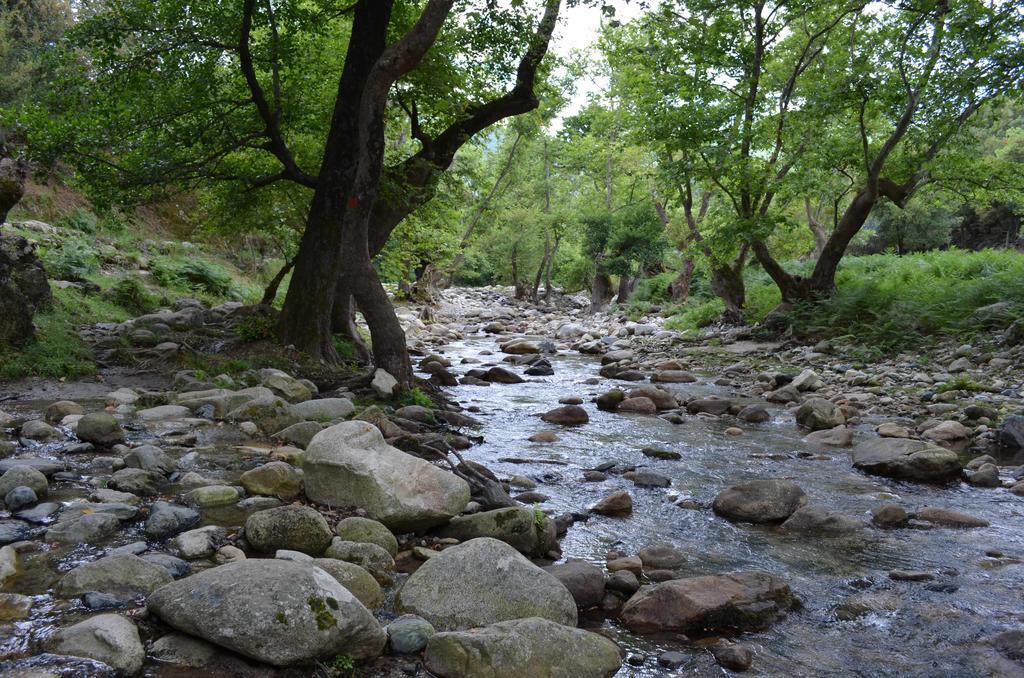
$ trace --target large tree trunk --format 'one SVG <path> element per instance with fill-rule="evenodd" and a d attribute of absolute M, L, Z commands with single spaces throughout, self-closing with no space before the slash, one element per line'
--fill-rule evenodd
<path fill-rule="evenodd" d="M 629 274 L 625 273 L 620 276 L 616 299 L 616 304 L 623 305 L 627 303 L 631 295 L 637 281 L 637 278 L 632 278 Z"/>
<path fill-rule="evenodd" d="M 717 266 L 712 269 L 711 282 L 711 289 L 725 303 L 725 311 L 722 318 L 730 323 L 739 324 L 743 322 L 743 315 L 742 310 L 745 305 L 745 287 L 742 272 L 742 267 Z"/>
<path fill-rule="evenodd" d="M 689 296 L 693 275 L 695 268 L 695 261 L 689 257 L 683 260 L 682 268 L 674 281 L 669 284 L 668 291 L 671 298 L 674 302 L 680 303 L 686 301 Z"/>
<path fill-rule="evenodd" d="M 295 259 L 295 267 L 279 320 L 279 333 L 284 343 L 289 344 L 315 358 L 330 364 L 338 361 L 332 338 L 332 314 L 340 272 L 339 263 L 343 224 L 357 170 L 360 110 L 363 92 L 371 72 L 385 49 L 393 0 L 379 0 L 375 2 L 361 1 L 355 5 L 352 33 L 335 99 L 335 104 L 323 158 L 300 247 Z"/>
<path fill-rule="evenodd" d="M 339 360 L 332 339 L 332 312 L 335 296 L 335 285 L 328 282 L 338 280 L 338 254 L 341 242 L 341 206 L 327 194 L 318 190 L 314 197 L 295 263 L 295 267 L 279 320 L 279 329 L 283 342 L 325 363 L 334 363 Z"/>
<path fill-rule="evenodd" d="M 613 296 L 611 280 L 607 273 L 603 270 L 599 255 L 591 292 L 591 301 L 589 312 L 593 314 L 603 311 L 610 302 Z"/>

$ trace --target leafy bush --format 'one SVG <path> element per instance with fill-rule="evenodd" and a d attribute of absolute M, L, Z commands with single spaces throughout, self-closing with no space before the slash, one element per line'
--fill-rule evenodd
<path fill-rule="evenodd" d="M 254 314 L 244 318 L 237 323 L 234 328 L 235 334 L 244 341 L 249 342 L 259 341 L 273 336 L 275 323 L 273 317 L 267 314 Z"/>
<path fill-rule="evenodd" d="M 654 303 L 664 303 L 672 300 L 668 291 L 668 286 L 676 278 L 677 273 L 670 271 L 666 271 L 652 277 L 643 279 L 638 282 L 632 298 L 637 301 L 644 301 Z"/>
<path fill-rule="evenodd" d="M 48 275 L 52 279 L 59 279 L 75 281 L 85 280 L 87 276 L 98 271 L 99 267 L 97 253 L 91 246 L 80 240 L 71 239 L 66 241 L 60 246 L 46 250 L 41 257 Z"/>
<path fill-rule="evenodd" d="M 682 307 L 680 312 L 667 320 L 664 326 L 668 329 L 680 331 L 693 331 L 711 324 L 721 316 L 724 311 L 724 303 L 718 297 L 706 300 L 694 300 Z"/>
<path fill-rule="evenodd" d="M 155 295 L 151 294 L 140 280 L 131 276 L 124 276 L 116 282 L 108 292 L 109 299 L 134 314 L 150 313 L 158 307 L 159 302 Z"/>
<path fill-rule="evenodd" d="M 98 219 L 96 215 L 84 208 L 79 207 L 64 215 L 55 225 L 60 228 L 74 230 L 89 234 L 95 233 L 97 229 Z"/>
<path fill-rule="evenodd" d="M 434 408 L 435 406 L 428 394 L 418 387 L 413 388 L 404 392 L 399 397 L 399 401 L 402 406 L 419 406 L 429 408 Z"/>
<path fill-rule="evenodd" d="M 193 258 L 182 262 L 158 261 L 153 267 L 154 276 L 160 284 L 169 287 L 175 287 L 198 291 L 221 297 L 233 297 L 233 282 L 231 276 L 222 268 L 199 258 Z"/>
<path fill-rule="evenodd" d="M 844 339 L 853 344 L 869 345 L 882 354 L 927 344 L 931 336 L 942 334 L 967 338 L 990 329 L 974 315 L 977 309 L 998 302 L 1009 302 L 1011 310 L 1007 317 L 1019 317 L 1024 309 L 1024 257 L 1013 250 L 989 250 L 975 252 L 951 250 L 903 256 L 879 255 L 846 258 L 837 277 L 837 293 L 818 302 L 798 305 L 788 317 L 797 336 L 820 336 Z"/>

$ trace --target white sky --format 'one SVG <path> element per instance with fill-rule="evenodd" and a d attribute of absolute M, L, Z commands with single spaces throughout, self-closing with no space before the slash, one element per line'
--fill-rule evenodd
<path fill-rule="evenodd" d="M 588 48 L 596 42 L 603 17 L 601 7 L 578 5 L 574 7 L 563 6 L 551 51 L 566 58 L 573 50 Z M 555 122 L 555 127 L 560 127 L 562 118 L 570 116 L 579 111 L 586 102 L 588 95 L 608 86 L 604 78 L 578 80 L 576 93 L 566 108 Z M 604 0 L 608 4 L 616 8 L 615 19 L 625 22 L 641 14 L 642 10 L 637 1 L 629 2 L 625 0 Z"/>

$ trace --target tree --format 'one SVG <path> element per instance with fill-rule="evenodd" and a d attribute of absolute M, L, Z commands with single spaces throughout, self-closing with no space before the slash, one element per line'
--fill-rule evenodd
<path fill-rule="evenodd" d="M 830 84 L 840 85 L 831 96 L 832 118 L 838 120 L 839 145 L 849 148 L 858 140 L 857 157 L 838 169 L 853 177 L 854 193 L 825 244 L 809 278 L 790 274 L 775 260 L 763 238 L 755 238 L 752 244 L 759 262 L 778 285 L 784 301 L 797 301 L 833 292 L 837 268 L 852 239 L 862 229 L 872 211 L 883 197 L 901 209 L 931 181 L 945 151 L 951 148 L 969 120 L 988 103 L 1019 85 L 1024 75 L 1021 35 L 1024 17 L 1012 3 L 983 3 L 972 0 L 936 0 L 904 6 L 885 6 L 876 12 L 859 11 L 844 19 L 844 40 L 833 40 L 827 60 Z M 834 75 L 841 75 L 843 82 L 835 83 Z"/>
<path fill-rule="evenodd" d="M 459 21 L 446 21 L 455 1 L 360 0 L 356 3 L 249 0 L 227 6 L 209 1 L 186 5 L 180 0 L 101 2 L 83 2 L 83 20 L 75 31 L 70 58 L 88 57 L 65 82 L 63 125 L 39 135 L 42 149 L 69 152 L 97 192 L 120 198 L 126 189 L 137 199 L 145 188 L 186 190 L 216 182 L 231 182 L 240 191 L 259 190 L 285 180 L 308 191 L 308 212 L 279 326 L 282 341 L 328 363 L 336 360 L 332 329 L 352 333 L 353 300 L 370 326 L 375 364 L 392 372 L 404 387 L 412 378 L 404 337 L 372 262 L 402 220 L 433 197 L 437 181 L 466 141 L 495 122 L 537 107 L 534 87 L 560 8 L 559 0 L 543 0 L 543 16 L 532 31 L 533 9 L 522 2 L 501 10 L 473 0 L 460 1 Z M 407 115 L 418 151 L 405 146 L 393 153 L 383 143 L 390 115 Z M 519 48 L 525 34 L 527 43 L 516 68 L 507 61 Z M 90 84 L 85 98 L 70 96 L 83 80 Z M 463 52 L 475 54 L 473 59 L 452 58 Z"/>

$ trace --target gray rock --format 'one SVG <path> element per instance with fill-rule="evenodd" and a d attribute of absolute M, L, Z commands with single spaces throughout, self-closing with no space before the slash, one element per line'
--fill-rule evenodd
<path fill-rule="evenodd" d="M 752 423 L 762 423 L 770 420 L 770 415 L 764 407 L 757 405 L 747 405 L 736 415 L 740 419 Z"/>
<path fill-rule="evenodd" d="M 378 656 L 387 640 L 384 631 L 366 608 L 336 580 L 321 569 L 305 564 L 282 560 L 255 560 L 249 559 L 212 568 L 160 588 L 149 597 L 147 604 L 149 611 L 174 628 L 259 661 L 278 666 L 298 665 L 342 655 L 358 660 Z"/>
<path fill-rule="evenodd" d="M 263 495 L 277 497 L 284 500 L 291 500 L 298 496 L 302 489 L 302 476 L 294 467 L 282 461 L 273 461 L 245 472 L 241 476 L 239 481 L 249 495 Z"/>
<path fill-rule="evenodd" d="M 161 474 L 135 468 L 125 468 L 116 471 L 112 476 L 108 486 L 112 489 L 141 496 L 154 496 L 160 494 L 167 481 Z"/>
<path fill-rule="evenodd" d="M 857 531 L 864 527 L 863 523 L 852 518 L 819 506 L 804 506 L 796 510 L 780 527 L 785 531 L 827 536 L 836 536 L 849 534 Z"/>
<path fill-rule="evenodd" d="M 876 438 L 859 443 L 852 451 L 853 466 L 868 473 L 895 478 L 928 481 L 938 481 L 951 479 L 959 476 L 961 472 L 961 464 L 955 452 L 921 441 L 893 438 Z"/>
<path fill-rule="evenodd" d="M 29 440 L 41 442 L 63 439 L 63 434 L 42 420 L 30 420 L 23 424 L 20 431 L 20 437 Z"/>
<path fill-rule="evenodd" d="M 555 525 L 543 513 L 529 507 L 509 507 L 468 515 L 458 516 L 452 519 L 450 523 L 439 531 L 439 536 L 455 538 L 462 542 L 479 537 L 487 537 L 500 540 L 528 555 L 545 556 L 550 550 L 558 550 L 557 538 Z"/>
<path fill-rule="evenodd" d="M 367 543 L 372 543 L 384 548 L 393 558 L 398 552 L 398 542 L 393 533 L 382 523 L 367 518 L 357 517 L 348 517 L 338 522 L 335 528 L 335 534 L 345 541 Z"/>
<path fill-rule="evenodd" d="M 788 585 L 777 577 L 765 572 L 752 571 L 720 575 L 713 575 L 671 580 L 643 588 L 629 600 L 623 608 L 621 618 L 626 628 L 636 633 L 733 631 L 761 628 L 789 609 L 796 602 Z"/>
<path fill-rule="evenodd" d="M 108 513 L 94 513 L 67 520 L 63 520 L 53 525 L 46 533 L 45 537 L 46 541 L 78 544 L 91 543 L 110 535 L 117 531 L 120 526 L 120 522 L 116 516 Z"/>
<path fill-rule="evenodd" d="M 145 524 L 145 532 L 148 538 L 159 540 L 170 537 L 192 527 L 199 522 L 200 516 L 198 512 L 190 508 L 162 501 L 157 501 L 152 505 L 150 515 Z"/>
<path fill-rule="evenodd" d="M 727 489 L 717 495 L 713 503 L 713 512 L 730 520 L 757 523 L 770 523 L 784 521 L 807 501 L 804 491 L 793 482 L 774 479 L 753 480 Z"/>
<path fill-rule="evenodd" d="M 115 614 L 101 614 L 57 631 L 47 644 L 50 650 L 57 654 L 91 658 L 126 674 L 131 675 L 140 672 L 145 659 L 145 652 L 135 624 L 123 616 Z"/>
<path fill-rule="evenodd" d="M 537 616 L 575 627 L 577 619 L 576 601 L 562 583 L 530 562 L 511 546 L 495 539 L 478 538 L 444 550 L 428 560 L 406 580 L 396 599 L 396 611 L 415 613 L 428 620 L 438 629 L 446 630 L 472 628 L 506 620 Z"/>
<path fill-rule="evenodd" d="M 249 421 L 253 422 L 264 432 L 272 435 L 300 421 L 299 417 L 292 412 L 288 403 L 279 397 L 271 396 L 262 396 L 249 401 L 229 412 L 226 416 L 228 420 L 240 422 Z"/>
<path fill-rule="evenodd" d="M 292 405 L 291 410 L 302 419 L 323 422 L 334 422 L 348 417 L 354 413 L 355 409 L 352 401 L 347 398 L 325 398 L 321 399 L 310 400 Z"/>
<path fill-rule="evenodd" d="M 145 445 L 134 449 L 123 458 L 127 468 L 136 468 L 164 475 L 168 475 L 176 469 L 175 461 L 158 447 L 150 445 Z"/>
<path fill-rule="evenodd" d="M 324 429 L 324 425 L 316 421 L 301 421 L 301 422 L 291 425 L 275 433 L 273 437 L 278 440 L 291 444 L 304 449 L 308 446 L 314 436 Z"/>
<path fill-rule="evenodd" d="M 393 654 L 417 654 L 425 648 L 429 640 L 435 633 L 434 627 L 427 621 L 415 615 L 409 614 L 397 618 L 386 627 L 389 648 Z"/>
<path fill-rule="evenodd" d="M 823 398 L 814 397 L 807 400 L 800 405 L 796 412 L 796 420 L 800 425 L 813 431 L 831 429 L 845 424 L 846 420 L 842 410 L 832 402 Z"/>
<path fill-rule="evenodd" d="M 370 572 L 357 564 L 331 558 L 317 558 L 311 560 L 311 564 L 325 571 L 333 577 L 348 590 L 366 607 L 371 610 L 377 610 L 384 606 L 385 600 L 385 595 L 380 585 Z"/>
<path fill-rule="evenodd" d="M 377 368 L 375 372 L 370 386 L 378 397 L 387 399 L 392 397 L 398 384 L 397 380 L 389 373 L 385 369 Z"/>
<path fill-rule="evenodd" d="M 581 407 L 577 405 L 565 405 L 547 412 L 540 418 L 545 422 L 558 425 L 569 426 L 581 425 L 589 422 L 589 417 L 586 411 Z"/>
<path fill-rule="evenodd" d="M 307 400 L 312 397 L 312 391 L 300 381 L 280 370 L 270 368 L 260 369 L 261 384 L 276 394 L 293 403 L 297 403 Z"/>
<path fill-rule="evenodd" d="M 563 625 L 541 618 L 534 617 L 506 621 L 467 631 L 440 632 L 432 636 L 427 644 L 424 661 L 428 671 L 441 678 L 464 678 L 470 676 L 500 676 L 504 678 L 533 678 L 537 676 L 573 676 L 579 678 L 608 678 L 617 673 L 622 664 L 619 650 L 615 643 L 602 635 Z M 543 673 L 538 673 L 539 667 L 543 667 Z"/>
<path fill-rule="evenodd" d="M 271 552 L 281 549 L 295 550 L 312 555 L 321 555 L 331 542 L 333 535 L 325 518 L 315 509 L 305 506 L 293 506 L 289 505 L 257 512 L 248 517 L 245 524 L 245 536 L 250 545 L 258 551 Z"/>
<path fill-rule="evenodd" d="M 48 487 L 48 482 L 45 475 L 36 469 L 26 465 L 15 465 L 0 476 L 0 495 L 5 496 L 14 489 L 18 487 L 27 487 L 33 490 L 38 497 L 43 497 L 47 495 Z"/>
<path fill-rule="evenodd" d="M 427 462 L 407 454 L 387 444 L 377 428 L 367 422 L 351 421 L 335 425 L 317 434 L 310 444 L 303 462 L 306 495 L 315 502 L 335 506 L 358 506 L 366 510 L 367 516 L 384 524 L 390 529 L 401 532 L 423 529 L 444 523 L 464 509 L 470 497 L 469 486 L 464 480 Z"/>
<path fill-rule="evenodd" d="M 85 414 L 77 423 L 75 431 L 79 440 L 91 443 L 100 448 L 109 448 L 116 444 L 124 442 L 124 432 L 113 416 L 105 412 Z"/>
<path fill-rule="evenodd" d="M 577 559 L 570 559 L 564 563 L 548 566 L 543 569 L 560 581 L 569 591 L 579 608 L 586 609 L 598 606 L 603 599 L 606 580 L 605 574 L 602 569 L 588 562 Z"/>
<path fill-rule="evenodd" d="M 153 553 L 147 553 L 140 556 L 143 560 L 164 568 L 173 578 L 178 579 L 189 574 L 191 570 L 191 565 L 184 560 L 166 553 L 155 552 Z"/>
<path fill-rule="evenodd" d="M 393 581 L 393 575 L 396 569 L 394 560 L 386 550 L 377 544 L 346 541 L 340 537 L 335 537 L 327 548 L 324 554 L 325 558 L 332 558 L 347 562 L 354 563 L 371 573 L 377 581 L 388 586 Z"/>
<path fill-rule="evenodd" d="M 78 595 L 91 591 L 109 593 L 128 598 L 148 593 L 171 581 L 171 575 L 163 568 L 133 555 L 124 554 L 107 556 L 78 566 L 63 576 L 57 586 L 58 593 L 65 597 Z"/>
<path fill-rule="evenodd" d="M 36 493 L 32 488 L 25 486 L 19 486 L 12 489 L 4 495 L 4 502 L 9 512 L 15 512 L 37 503 L 38 499 Z"/>
<path fill-rule="evenodd" d="M 66 415 L 80 415 L 84 414 L 84 410 L 81 405 L 72 401 L 63 400 L 52 403 L 45 408 L 44 413 L 44 420 L 48 423 L 53 424 L 57 424 L 61 422 Z"/>

